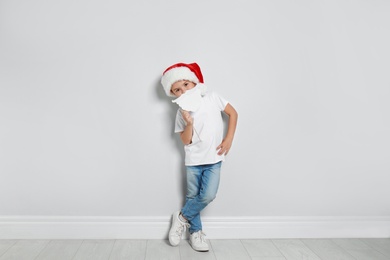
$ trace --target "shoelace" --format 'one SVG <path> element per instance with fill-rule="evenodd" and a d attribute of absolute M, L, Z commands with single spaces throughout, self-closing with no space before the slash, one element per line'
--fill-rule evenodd
<path fill-rule="evenodd" d="M 194 237 L 196 241 L 206 242 L 205 237 L 206 235 L 203 231 L 199 231 L 195 233 Z"/>
<path fill-rule="evenodd" d="M 178 236 L 181 236 L 183 232 L 184 232 L 186 227 L 189 228 L 190 225 L 188 223 L 184 223 L 186 224 L 180 225 L 181 226 L 177 229 L 175 230 L 177 231 L 175 231 Z"/>

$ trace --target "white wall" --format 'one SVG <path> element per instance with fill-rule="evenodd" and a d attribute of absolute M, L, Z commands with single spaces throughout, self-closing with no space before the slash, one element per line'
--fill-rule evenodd
<path fill-rule="evenodd" d="M 184 197 L 183 158 L 182 146 L 177 136 L 173 134 L 173 122 L 176 108 L 165 95 L 159 83 L 160 75 L 167 66 L 177 62 L 198 62 L 203 70 L 206 84 L 229 100 L 239 113 L 239 122 L 233 147 L 223 167 L 222 180 L 218 197 L 205 212 L 204 216 L 390 216 L 389 189 L 390 159 L 390 62 L 390 2 L 377 0 L 371 1 L 254 1 L 118 1 L 20 1 L 2 0 L 0 4 L 0 216 L 168 216 L 180 207 Z"/>

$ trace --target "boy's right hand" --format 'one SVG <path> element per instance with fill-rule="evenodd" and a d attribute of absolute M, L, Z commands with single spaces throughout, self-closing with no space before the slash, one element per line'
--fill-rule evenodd
<path fill-rule="evenodd" d="M 184 121 L 185 121 L 187 125 L 192 125 L 193 123 L 193 119 L 188 111 L 182 110 L 182 113 L 181 111 Z"/>

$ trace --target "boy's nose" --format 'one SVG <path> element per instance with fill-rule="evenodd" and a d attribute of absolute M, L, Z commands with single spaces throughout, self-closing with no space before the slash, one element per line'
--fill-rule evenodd
<path fill-rule="evenodd" d="M 184 87 L 182 89 L 182 94 L 184 94 L 185 93 L 187 89 Z"/>

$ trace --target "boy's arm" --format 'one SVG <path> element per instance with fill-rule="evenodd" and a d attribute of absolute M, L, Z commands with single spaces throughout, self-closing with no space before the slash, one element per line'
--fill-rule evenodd
<path fill-rule="evenodd" d="M 223 154 L 227 155 L 231 147 L 233 140 L 236 128 L 238 116 L 238 114 L 234 107 L 228 103 L 225 108 L 224 112 L 229 116 L 228 128 L 227 133 L 221 144 L 217 147 L 218 152 L 218 156 Z"/>
<path fill-rule="evenodd" d="M 191 144 L 192 140 L 193 130 L 193 119 L 190 115 L 188 111 L 184 111 L 183 109 L 182 114 L 183 118 L 186 123 L 186 126 L 183 132 L 180 133 L 180 136 L 183 143 L 185 145 Z"/>

